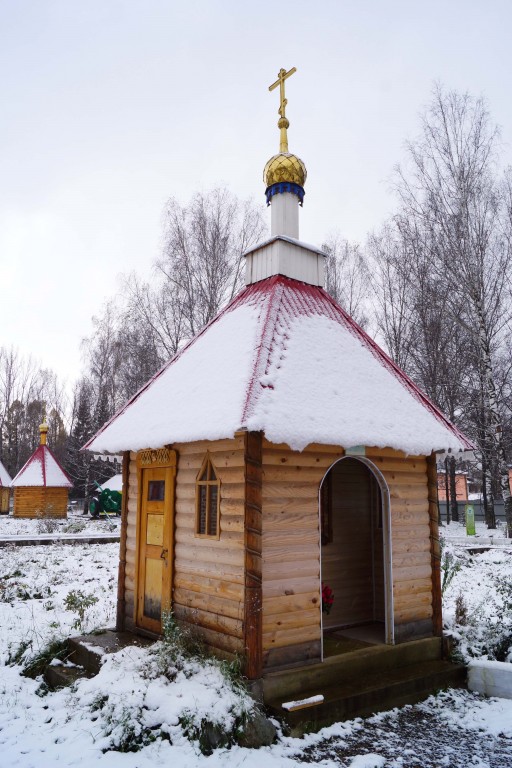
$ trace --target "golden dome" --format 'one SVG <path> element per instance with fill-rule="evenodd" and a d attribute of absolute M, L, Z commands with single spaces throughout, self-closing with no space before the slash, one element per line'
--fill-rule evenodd
<path fill-rule="evenodd" d="M 279 182 L 288 182 L 296 184 L 303 187 L 305 183 L 307 175 L 307 171 L 304 162 L 294 154 L 281 152 L 273 157 L 266 163 L 263 174 L 263 179 L 267 187 Z"/>

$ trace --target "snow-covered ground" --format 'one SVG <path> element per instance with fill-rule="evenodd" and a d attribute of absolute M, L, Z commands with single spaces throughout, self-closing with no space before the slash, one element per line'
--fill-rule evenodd
<path fill-rule="evenodd" d="M 207 668 L 164 661 L 165 654 L 132 648 L 109 657 L 98 676 L 68 689 L 40 696 L 40 681 L 21 676 L 21 665 L 6 665 L 16 654 L 29 656 L 55 638 L 114 624 L 118 544 L 66 545 L 57 543 L 44 546 L 18 547 L 10 545 L 0 550 L 0 768 L 50 768 L 57 766 L 144 768 L 151 766 L 257 768 L 284 768 L 308 762 L 328 767 L 341 766 L 356 768 L 510 767 L 512 763 L 512 701 L 501 699 L 488 700 L 460 690 L 441 693 L 422 704 L 335 725 L 299 740 L 281 736 L 275 745 L 258 750 L 218 748 L 208 757 L 186 735 L 202 717 L 228 725 L 248 704 L 242 695 L 236 695 L 224 681 L 217 665 Z M 453 542 L 465 537 L 461 526 L 453 524 L 443 529 L 444 544 L 443 563 L 448 582 L 445 594 L 445 621 L 452 634 L 461 641 L 461 652 L 467 657 L 479 654 L 490 656 L 497 649 L 507 658 L 512 640 L 507 647 L 506 627 L 511 626 L 512 602 L 506 607 L 512 588 L 512 546 L 472 555 Z M 0 539 L 13 524 L 24 535 L 36 530 L 37 521 L 16 521 L 0 517 Z M 142 732 L 148 744 L 136 752 L 121 752 L 116 749 L 136 741 Z M 92 520 L 94 530 L 102 525 Z"/>
<path fill-rule="evenodd" d="M 119 533 L 120 525 L 120 517 L 113 515 L 106 517 L 102 516 L 98 519 L 94 519 L 87 515 L 83 515 L 76 511 L 68 514 L 67 519 L 54 519 L 50 518 L 32 519 L 15 518 L 10 515 L 0 515 L 0 540 L 14 536 L 28 536 L 33 538 L 50 534 L 68 536 L 72 535 L 86 537 L 93 534 L 102 534 L 107 533 L 111 535 Z"/>

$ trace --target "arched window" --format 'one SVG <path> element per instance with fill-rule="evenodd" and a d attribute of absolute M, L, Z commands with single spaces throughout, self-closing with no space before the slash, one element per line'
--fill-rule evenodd
<path fill-rule="evenodd" d="M 220 481 L 209 457 L 207 454 L 200 471 L 196 483 L 196 526 L 195 530 L 196 536 L 202 536 L 219 539 L 220 534 L 220 527 L 219 523 L 220 511 Z"/>

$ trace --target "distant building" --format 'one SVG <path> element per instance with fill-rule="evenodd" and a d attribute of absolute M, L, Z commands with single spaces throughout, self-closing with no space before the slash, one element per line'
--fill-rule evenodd
<path fill-rule="evenodd" d="M 469 497 L 468 492 L 468 484 L 467 473 L 463 472 L 457 472 L 455 476 L 456 494 L 457 501 L 467 501 Z M 439 473 L 438 478 L 438 495 L 439 501 L 446 502 L 446 475 L 443 473 Z"/>
<path fill-rule="evenodd" d="M 71 479 L 63 469 L 49 448 L 46 443 L 48 427 L 44 421 L 40 428 L 40 444 L 12 481 L 11 485 L 14 489 L 14 502 L 13 513 L 14 517 L 34 518 L 42 516 L 61 518 L 67 517 L 68 492 L 72 485 Z"/>
<path fill-rule="evenodd" d="M 1 461 L 0 463 L 0 514 L 8 514 L 9 510 L 10 490 L 11 480 L 10 476 Z"/>

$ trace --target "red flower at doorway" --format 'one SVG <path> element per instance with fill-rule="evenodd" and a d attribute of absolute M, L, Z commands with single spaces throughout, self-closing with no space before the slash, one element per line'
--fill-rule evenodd
<path fill-rule="evenodd" d="M 333 604 L 334 600 L 334 594 L 330 586 L 326 584 L 322 583 L 322 612 L 329 614 Z"/>

